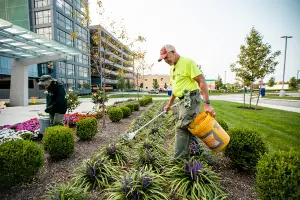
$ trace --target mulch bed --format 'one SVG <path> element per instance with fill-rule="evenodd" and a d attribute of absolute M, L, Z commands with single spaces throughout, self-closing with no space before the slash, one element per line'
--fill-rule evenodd
<path fill-rule="evenodd" d="M 255 191 L 255 176 L 256 175 L 245 172 L 241 172 L 234 168 L 231 163 L 229 158 L 228 158 L 224 156 L 220 155 L 219 158 L 215 160 L 216 162 L 214 166 L 215 171 L 219 173 L 221 176 L 221 180 L 222 180 L 221 184 L 226 190 L 230 199 L 233 200 L 256 200 L 258 199 L 257 195 Z"/>
<path fill-rule="evenodd" d="M 138 117 L 145 109 L 145 107 L 141 107 L 140 111 L 136 112 L 133 112 L 129 118 L 123 119 L 118 123 L 112 123 L 107 117 L 107 123 L 106 128 L 102 128 L 102 119 L 98 124 L 100 130 L 93 140 L 86 142 L 76 141 L 75 146 L 75 152 L 70 158 L 57 162 L 51 160 L 48 154 L 45 154 L 45 163 L 43 168 L 38 175 L 34 178 L 32 182 L 14 187 L 9 190 L 0 192 L 0 200 L 37 200 L 41 198 L 45 193 L 46 189 L 49 184 L 69 181 L 72 177 L 75 166 L 76 167 L 85 159 L 90 158 L 91 154 L 95 152 L 102 147 L 112 142 L 117 140 L 119 135 L 125 132 L 128 128 L 132 120 Z"/>

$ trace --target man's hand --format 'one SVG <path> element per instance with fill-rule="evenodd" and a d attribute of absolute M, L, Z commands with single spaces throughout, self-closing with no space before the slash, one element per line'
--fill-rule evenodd
<path fill-rule="evenodd" d="M 205 104 L 204 102 L 204 112 L 210 113 L 209 114 L 213 117 L 217 116 L 216 115 L 215 111 L 214 110 L 211 106 L 210 104 Z"/>
<path fill-rule="evenodd" d="M 164 111 L 167 112 L 169 111 L 171 106 L 170 106 L 169 102 L 164 108 Z"/>

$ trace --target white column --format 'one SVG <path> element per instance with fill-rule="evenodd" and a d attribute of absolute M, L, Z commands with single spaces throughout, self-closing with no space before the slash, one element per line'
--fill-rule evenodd
<path fill-rule="evenodd" d="M 11 80 L 10 89 L 10 106 L 27 106 L 28 104 L 28 66 L 23 66 L 18 62 L 14 59 L 13 61 L 12 68 Z"/>

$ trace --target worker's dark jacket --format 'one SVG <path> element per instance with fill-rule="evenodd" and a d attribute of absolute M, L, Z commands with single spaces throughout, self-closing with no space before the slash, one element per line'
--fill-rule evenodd
<path fill-rule="evenodd" d="M 54 114 L 54 113 L 65 114 L 67 110 L 67 104 L 66 93 L 64 89 L 62 84 L 58 82 L 52 82 L 48 88 L 47 89 L 48 93 L 46 96 L 46 108 L 45 112 L 47 113 Z"/>

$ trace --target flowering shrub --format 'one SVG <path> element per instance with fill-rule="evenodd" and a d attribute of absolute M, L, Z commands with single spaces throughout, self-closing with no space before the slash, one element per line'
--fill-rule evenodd
<path fill-rule="evenodd" d="M 98 91 L 92 94 L 92 101 L 95 105 L 95 110 L 98 110 L 99 106 L 105 102 L 107 102 L 108 98 L 106 94 L 104 95 L 103 96 L 103 92 L 99 90 Z"/>
<path fill-rule="evenodd" d="M 13 129 L 17 132 L 18 131 L 25 130 L 33 132 L 39 129 L 40 128 L 39 124 L 39 120 L 37 118 L 33 118 L 24 122 L 19 123 L 12 125 L 8 125 L 0 126 L 0 130 L 2 130 L 4 128 Z"/>
<path fill-rule="evenodd" d="M 75 92 L 71 89 L 70 88 L 66 96 L 67 100 L 67 105 L 68 113 L 73 111 L 82 103 L 78 100 L 78 96 L 77 92 Z"/>

